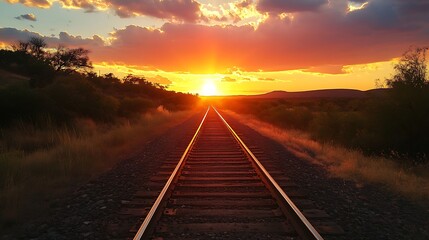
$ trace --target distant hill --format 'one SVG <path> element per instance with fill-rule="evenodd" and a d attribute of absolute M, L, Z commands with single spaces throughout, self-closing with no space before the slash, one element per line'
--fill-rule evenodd
<path fill-rule="evenodd" d="M 239 97 L 254 98 L 274 99 L 283 98 L 290 98 L 288 99 L 295 98 L 366 98 L 374 96 L 378 96 L 382 94 L 388 90 L 386 89 L 374 89 L 365 91 L 349 89 L 326 89 L 322 90 L 316 90 L 295 92 L 279 91 L 274 91 L 267 93 L 258 95 L 242 96 Z"/>

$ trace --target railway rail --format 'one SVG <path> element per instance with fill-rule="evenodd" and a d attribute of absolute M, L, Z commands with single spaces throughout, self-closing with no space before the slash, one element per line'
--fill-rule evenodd
<path fill-rule="evenodd" d="M 275 177 L 281 184 L 275 180 L 217 110 L 213 107 L 209 107 L 192 139 L 178 162 L 173 160 L 164 165 L 160 174 L 169 176 L 165 183 L 157 183 L 164 186 L 155 200 L 151 208 L 145 211 L 146 217 L 135 233 L 134 240 L 143 239 L 279 239 L 324 239 L 283 190 L 281 185 L 288 184 L 287 179 Z M 151 201 L 141 199 L 135 204 L 146 204 Z"/>

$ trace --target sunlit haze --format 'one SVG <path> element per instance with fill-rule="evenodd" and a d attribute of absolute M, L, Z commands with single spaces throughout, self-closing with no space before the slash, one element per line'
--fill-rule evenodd
<path fill-rule="evenodd" d="M 76 1 L 52 0 L 0 1 L 0 48 L 8 48 L 20 40 L 24 41 L 33 36 L 42 37 L 52 48 L 61 45 L 72 47 L 82 47 L 90 50 L 90 57 L 97 75 L 112 72 L 119 78 L 130 74 L 143 76 L 150 81 L 166 86 L 171 90 L 206 95 L 256 94 L 277 90 L 293 91 L 338 88 L 345 88 L 365 90 L 375 88 L 375 80 L 391 77 L 394 61 L 411 46 L 427 46 L 429 42 L 428 26 L 429 20 L 429 6 L 424 1 L 380 0 L 357 1 L 335 0 L 331 1 L 223 0 L 210 1 L 206 0 L 136 1 L 86 0 Z"/>
<path fill-rule="evenodd" d="M 198 92 L 203 96 L 212 96 L 221 94 L 222 93 L 218 93 L 217 88 L 215 84 L 212 80 L 208 79 L 209 80 L 205 80 L 205 82 L 202 87 L 200 91 Z"/>

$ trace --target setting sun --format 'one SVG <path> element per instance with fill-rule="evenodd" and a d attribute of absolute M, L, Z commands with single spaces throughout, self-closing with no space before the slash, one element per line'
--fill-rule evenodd
<path fill-rule="evenodd" d="M 211 96 L 218 95 L 217 87 L 216 87 L 215 83 L 211 80 L 206 80 L 206 81 L 202 87 L 200 91 L 200 94 L 203 96 Z"/>

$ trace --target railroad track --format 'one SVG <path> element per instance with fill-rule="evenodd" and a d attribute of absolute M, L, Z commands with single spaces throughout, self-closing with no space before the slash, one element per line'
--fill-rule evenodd
<path fill-rule="evenodd" d="M 133 201 L 134 206 L 143 206 L 153 203 L 152 207 L 139 211 L 146 217 L 140 226 L 131 230 L 136 233 L 133 239 L 283 239 L 324 239 L 300 211 L 282 189 L 281 185 L 288 185 L 287 178 L 276 177 L 278 184 L 260 162 L 214 107 L 209 107 L 191 141 L 179 161 L 173 159 L 165 164 L 157 176 L 152 179 L 152 187 L 164 186 L 160 192 L 145 192 L 137 193 L 137 200 Z"/>

